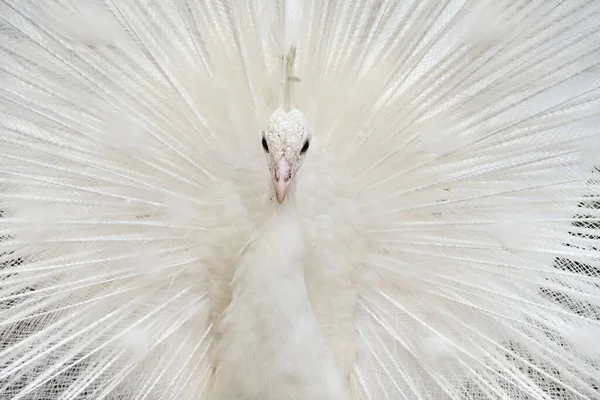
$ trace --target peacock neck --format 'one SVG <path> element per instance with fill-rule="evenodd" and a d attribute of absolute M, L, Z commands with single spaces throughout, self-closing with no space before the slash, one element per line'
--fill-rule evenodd
<path fill-rule="evenodd" d="M 232 285 L 232 300 L 221 322 L 222 336 L 216 387 L 220 398 L 233 398 L 246 400 L 303 398 L 307 400 L 346 399 L 344 386 L 329 349 L 326 345 L 309 298 L 304 277 L 305 249 L 304 235 L 297 212 L 295 188 L 291 187 L 282 205 L 277 204 L 236 264 Z"/>

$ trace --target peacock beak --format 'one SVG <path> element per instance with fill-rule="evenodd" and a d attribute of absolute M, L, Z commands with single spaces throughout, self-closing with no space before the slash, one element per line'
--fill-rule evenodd
<path fill-rule="evenodd" d="M 290 165 L 283 155 L 275 166 L 274 173 L 274 182 L 276 197 L 279 204 L 282 204 L 285 198 L 288 188 L 289 183 L 291 179 L 291 172 L 292 170 Z"/>

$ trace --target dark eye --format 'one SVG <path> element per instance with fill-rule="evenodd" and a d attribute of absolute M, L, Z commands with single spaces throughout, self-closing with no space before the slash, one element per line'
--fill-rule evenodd
<path fill-rule="evenodd" d="M 262 146 L 264 150 L 264 151 L 268 153 L 269 151 L 269 150 L 265 137 L 263 137 L 262 140 Z"/>
<path fill-rule="evenodd" d="M 304 144 L 301 150 L 301 154 L 303 154 L 308 150 L 309 146 L 309 140 L 307 139 L 304 143 Z"/>

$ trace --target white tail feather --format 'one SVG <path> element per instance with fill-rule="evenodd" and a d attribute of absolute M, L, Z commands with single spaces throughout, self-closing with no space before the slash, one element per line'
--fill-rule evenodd
<path fill-rule="evenodd" d="M 305 280 L 315 317 L 353 399 L 598 399 L 600 352 L 594 340 L 600 328 L 600 145 L 598 129 L 600 102 L 600 3 L 593 0 L 441 1 L 215 1 L 155 0 L 68 1 L 0 0 L 0 393 L 12 399 L 203 399 L 208 395 L 218 363 L 221 315 L 231 302 L 232 269 L 274 207 L 259 134 L 271 112 L 292 98 L 283 88 L 289 76 L 299 76 L 291 104 L 306 115 L 313 133 L 306 160 L 296 176 L 298 210 L 306 238 Z M 286 54 L 297 48 L 293 74 L 286 70 Z"/>

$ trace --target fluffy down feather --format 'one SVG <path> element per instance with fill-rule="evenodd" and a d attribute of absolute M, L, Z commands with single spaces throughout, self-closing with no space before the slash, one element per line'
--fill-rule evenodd
<path fill-rule="evenodd" d="M 410 0 L 316 1 L 129 0 L 1 0 L 0 11 L 0 392 L 7 399 L 202 399 L 209 395 L 220 359 L 222 317 L 232 298 L 232 287 L 244 287 L 243 275 L 234 274 L 234 266 L 262 245 L 260 233 L 277 210 L 259 136 L 269 116 L 282 102 L 284 52 L 293 44 L 297 45 L 295 106 L 305 114 L 314 138 L 296 179 L 297 224 L 304 239 L 303 258 L 289 262 L 302 272 L 323 344 L 352 399 L 594 399 L 599 397 L 600 263 L 600 191 L 598 183 L 600 107 L 600 2 L 593 0 Z M 263 274 L 278 263 L 266 252 L 263 264 L 247 265 L 247 274 Z M 290 235 L 265 247 L 279 254 L 293 246 Z M 252 330 L 258 315 L 244 315 L 228 322 Z M 276 308 L 292 301 L 283 294 L 264 305 Z M 239 376 L 257 372 L 247 360 Z M 267 285 L 276 289 L 282 278 L 274 273 Z M 318 352 L 318 341 L 304 344 Z M 296 293 L 304 291 L 298 274 Z"/>

